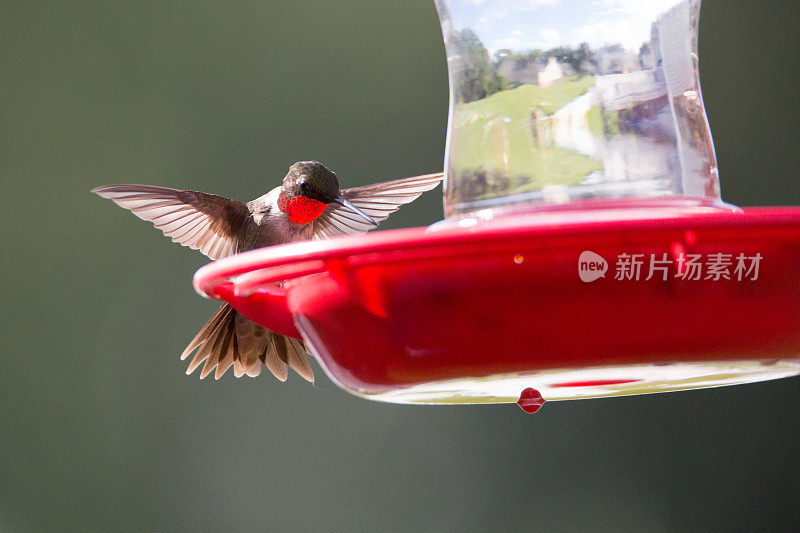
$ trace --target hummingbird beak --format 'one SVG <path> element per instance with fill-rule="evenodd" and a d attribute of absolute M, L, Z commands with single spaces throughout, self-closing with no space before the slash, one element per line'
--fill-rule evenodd
<path fill-rule="evenodd" d="M 339 204 L 345 207 L 363 218 L 370 224 L 376 227 L 379 226 L 377 222 L 345 198 L 340 195 L 332 201 Z"/>

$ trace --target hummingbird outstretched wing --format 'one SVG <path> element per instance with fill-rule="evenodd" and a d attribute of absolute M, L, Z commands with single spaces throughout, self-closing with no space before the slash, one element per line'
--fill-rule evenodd
<path fill-rule="evenodd" d="M 411 202 L 423 193 L 436 187 L 443 180 L 443 173 L 434 173 L 341 190 L 342 196 L 377 222 L 383 221 L 401 206 Z M 331 203 L 317 220 L 313 222 L 313 239 L 322 239 L 340 235 L 356 234 L 365 232 L 375 227 L 339 203 Z"/>
<path fill-rule="evenodd" d="M 128 209 L 138 217 L 151 222 L 168 237 L 184 246 L 198 250 L 211 259 L 215 260 L 236 253 L 238 246 L 237 236 L 246 222 L 249 212 L 243 203 L 228 198 L 201 192 L 143 185 L 110 185 L 95 188 L 91 191 L 104 198 L 110 199 L 123 208 Z"/>

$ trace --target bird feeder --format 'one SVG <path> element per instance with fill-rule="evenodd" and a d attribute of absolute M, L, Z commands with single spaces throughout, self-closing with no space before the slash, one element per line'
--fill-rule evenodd
<path fill-rule="evenodd" d="M 450 102 L 445 159 L 445 220 L 431 226 L 275 246 L 230 257 L 202 267 L 194 277 L 197 292 L 226 301 L 252 320 L 279 333 L 303 339 L 329 377 L 341 387 L 363 397 L 390 402 L 436 404 L 517 402 L 529 412 L 545 401 L 655 393 L 755 382 L 800 374 L 800 208 L 739 208 L 721 202 L 717 163 L 699 84 L 697 46 L 700 0 L 528 2 L 436 0 L 448 60 Z"/>

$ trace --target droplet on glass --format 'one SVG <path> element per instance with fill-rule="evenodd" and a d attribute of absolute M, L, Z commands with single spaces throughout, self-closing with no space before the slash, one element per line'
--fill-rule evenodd
<path fill-rule="evenodd" d="M 537 412 L 545 402 L 545 400 L 537 390 L 529 387 L 523 390 L 517 403 L 524 412 L 531 414 Z"/>

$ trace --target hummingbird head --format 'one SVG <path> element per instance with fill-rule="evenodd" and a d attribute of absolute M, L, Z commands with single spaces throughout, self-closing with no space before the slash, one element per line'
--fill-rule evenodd
<path fill-rule="evenodd" d="M 317 161 L 301 161 L 292 165 L 283 181 L 278 201 L 278 208 L 287 215 L 290 221 L 302 225 L 308 224 L 321 216 L 329 204 L 336 202 L 356 213 L 364 218 L 370 223 L 377 227 L 377 223 L 342 196 L 340 192 L 339 183 L 335 173 Z"/>

